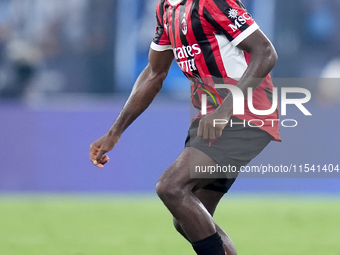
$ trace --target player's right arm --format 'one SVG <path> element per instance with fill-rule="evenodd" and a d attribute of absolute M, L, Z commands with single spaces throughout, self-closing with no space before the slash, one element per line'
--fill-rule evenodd
<path fill-rule="evenodd" d="M 150 48 L 149 57 L 149 62 L 145 69 L 141 73 L 137 79 L 130 95 L 126 103 L 114 123 L 106 134 L 91 144 L 90 149 L 90 159 L 94 165 L 100 168 L 103 168 L 103 164 L 107 163 L 109 159 L 105 154 L 111 150 L 119 140 L 122 134 L 126 129 L 151 103 L 157 94 L 161 89 L 164 81 L 167 75 L 174 57 L 172 50 L 156 51 Z"/>

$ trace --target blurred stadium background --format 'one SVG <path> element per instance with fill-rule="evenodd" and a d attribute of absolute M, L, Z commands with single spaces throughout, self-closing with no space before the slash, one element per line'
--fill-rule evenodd
<path fill-rule="evenodd" d="M 88 159 L 88 149 L 91 142 L 107 131 L 122 107 L 136 78 L 147 62 L 147 55 L 155 27 L 154 11 L 157 0 L 0 0 L 0 238 L 0 255 L 32 254 L 193 254 L 188 244 L 178 236 L 172 228 L 170 215 L 154 195 L 154 187 L 160 174 L 176 157 L 182 149 L 190 119 L 189 83 L 174 64 L 161 92 L 152 105 L 126 132 L 117 146 L 110 154 L 111 162 L 104 170 L 95 169 Z M 297 83 L 311 91 L 312 99 L 306 106 L 313 116 L 304 116 L 297 108 L 289 107 L 287 118 L 299 120 L 297 128 L 281 128 L 283 143 L 272 143 L 252 164 L 290 165 L 294 164 L 339 165 L 339 146 L 340 72 L 340 2 L 332 0 L 243 0 L 249 11 L 278 50 L 279 60 L 272 74 L 277 81 L 277 86 L 292 86 Z M 340 178 L 240 178 L 223 201 L 217 216 L 218 222 L 230 232 L 241 254 L 340 254 L 339 236 Z"/>

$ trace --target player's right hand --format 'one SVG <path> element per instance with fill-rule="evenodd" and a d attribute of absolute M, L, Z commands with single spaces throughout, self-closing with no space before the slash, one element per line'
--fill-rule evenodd
<path fill-rule="evenodd" d="M 109 132 L 94 142 L 90 145 L 90 159 L 92 163 L 96 166 L 100 168 L 103 168 L 105 163 L 109 162 L 109 157 L 104 154 L 112 150 L 115 145 L 119 140 L 119 137 L 113 135 Z"/>

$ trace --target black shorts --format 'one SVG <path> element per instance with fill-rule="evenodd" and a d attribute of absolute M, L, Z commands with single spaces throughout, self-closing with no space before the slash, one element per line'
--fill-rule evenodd
<path fill-rule="evenodd" d="M 271 135 L 259 128 L 244 126 L 240 124 L 234 125 L 230 128 L 230 121 L 223 131 L 221 137 L 214 141 L 197 136 L 199 120 L 197 119 L 192 124 L 189 129 L 185 143 L 185 147 L 193 147 L 203 152 L 215 161 L 219 166 L 223 166 L 236 168 L 238 173 L 242 166 L 245 166 L 265 148 L 273 138 Z M 220 192 L 227 193 L 229 189 L 235 181 L 235 178 L 218 178 L 212 183 L 204 187 L 204 189 L 208 189 Z M 232 115 L 233 123 L 241 123 L 242 121 Z"/>

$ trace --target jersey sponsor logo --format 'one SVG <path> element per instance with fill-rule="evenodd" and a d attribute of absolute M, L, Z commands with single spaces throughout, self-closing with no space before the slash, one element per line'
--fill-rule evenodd
<path fill-rule="evenodd" d="M 238 16 L 238 11 L 235 9 L 231 8 L 228 12 L 228 14 L 229 18 L 236 19 Z"/>
<path fill-rule="evenodd" d="M 241 28 L 243 25 L 247 23 L 247 21 L 252 19 L 250 15 L 246 12 L 241 15 L 238 15 L 238 11 L 236 9 L 230 8 L 228 12 L 228 17 L 234 20 L 234 24 L 230 24 L 229 26 L 232 30 L 234 32 Z"/>
<path fill-rule="evenodd" d="M 197 43 L 190 46 L 191 45 L 187 46 L 178 47 L 173 50 L 174 51 L 174 55 L 176 59 L 176 60 L 180 60 L 184 58 L 195 57 L 193 56 L 201 54 L 201 49 Z"/>
<path fill-rule="evenodd" d="M 197 69 L 195 62 L 195 58 L 194 60 L 195 55 L 198 55 L 202 53 L 202 51 L 198 44 L 197 43 L 190 46 L 185 46 L 174 48 L 173 51 L 176 60 L 179 66 L 183 72 L 196 71 Z M 186 59 L 188 60 L 181 60 L 183 59 L 187 58 Z"/>
<path fill-rule="evenodd" d="M 184 16 L 181 22 L 181 29 L 184 35 L 186 35 L 188 31 L 188 27 L 187 22 L 185 17 Z"/>
<path fill-rule="evenodd" d="M 190 60 L 181 61 L 177 62 L 178 65 L 183 72 L 189 72 L 196 71 L 197 69 L 195 62 L 195 60 L 193 59 L 188 59 Z"/>

